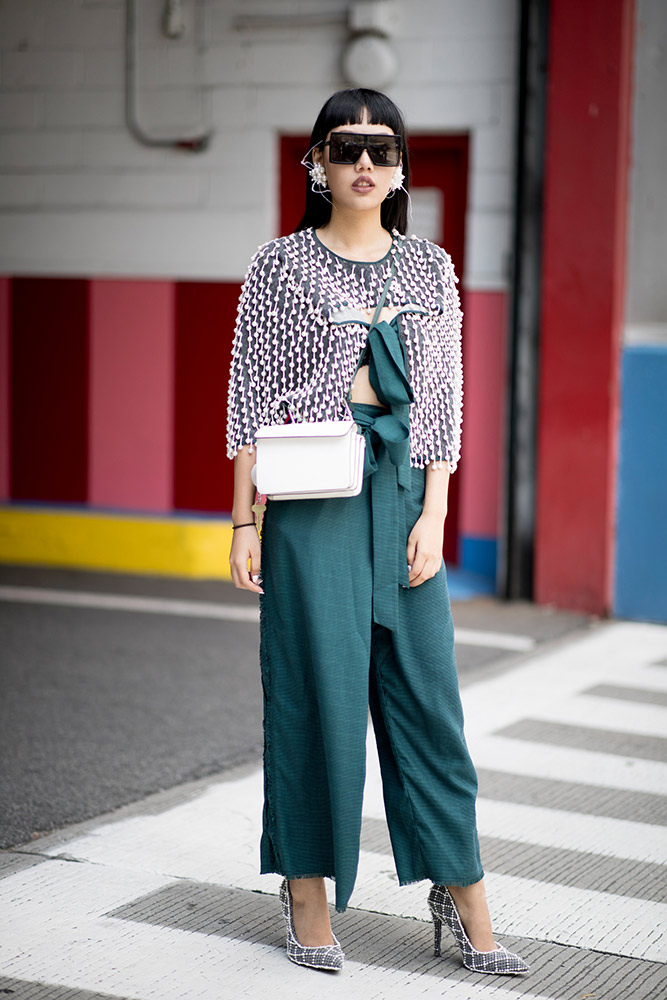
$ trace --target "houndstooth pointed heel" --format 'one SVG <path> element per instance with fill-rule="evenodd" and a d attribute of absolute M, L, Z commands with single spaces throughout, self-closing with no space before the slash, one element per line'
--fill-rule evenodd
<path fill-rule="evenodd" d="M 445 922 L 453 933 L 461 953 L 463 964 L 469 969 L 475 972 L 497 974 L 523 974 L 529 972 L 529 966 L 517 955 L 501 946 L 492 951 L 478 951 L 473 947 L 468 938 L 451 894 L 445 886 L 434 885 L 429 893 L 428 902 L 434 922 L 434 955 L 438 958 L 441 954 L 441 940 L 442 926 Z"/>
<path fill-rule="evenodd" d="M 288 958 L 297 964 L 323 970 L 341 970 L 344 962 L 344 953 L 336 937 L 332 932 L 333 944 L 313 947 L 301 945 L 296 936 L 293 921 L 292 899 L 288 881 L 284 879 L 280 889 L 280 898 L 286 926 L 286 945 Z"/>

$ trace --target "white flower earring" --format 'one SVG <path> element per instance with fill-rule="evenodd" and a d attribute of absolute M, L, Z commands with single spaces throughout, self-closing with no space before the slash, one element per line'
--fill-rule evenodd
<path fill-rule="evenodd" d="M 316 186 L 322 190 L 319 193 L 328 190 L 326 172 L 321 162 L 317 162 L 309 169 L 309 173 L 312 183 L 312 190 L 316 192 Z"/>
<path fill-rule="evenodd" d="M 390 183 L 389 189 L 392 193 L 402 188 L 405 177 L 400 162 L 395 170 Z"/>
<path fill-rule="evenodd" d="M 329 189 L 327 185 L 327 178 L 324 166 L 321 161 L 314 163 L 307 158 L 314 148 L 321 146 L 321 143 L 314 143 L 299 163 L 307 168 L 310 180 L 310 188 L 314 193 L 322 195 L 327 202 L 333 204 L 326 194 Z"/>

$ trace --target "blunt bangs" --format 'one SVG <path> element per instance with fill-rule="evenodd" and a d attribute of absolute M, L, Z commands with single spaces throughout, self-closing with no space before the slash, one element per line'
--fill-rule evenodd
<path fill-rule="evenodd" d="M 370 124 L 386 125 L 396 134 L 403 137 L 405 133 L 405 124 L 397 107 L 385 94 L 370 89 L 351 89 L 336 92 L 324 105 L 314 126 L 311 145 L 324 141 L 329 131 L 342 125 L 362 123 L 367 108 Z"/>

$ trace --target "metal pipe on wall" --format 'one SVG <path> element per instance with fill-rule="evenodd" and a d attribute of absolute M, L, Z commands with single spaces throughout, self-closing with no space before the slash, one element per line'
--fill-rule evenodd
<path fill-rule="evenodd" d="M 125 110 L 126 126 L 136 140 L 146 146 L 168 148 L 191 152 L 202 152 L 208 147 L 212 135 L 212 131 L 189 137 L 156 137 L 145 131 L 139 121 L 138 99 L 139 85 L 138 81 L 139 47 L 137 24 L 137 0 L 126 0 L 126 16 L 125 89 Z"/>
<path fill-rule="evenodd" d="M 514 224 L 510 297 L 508 368 L 508 404 L 506 418 L 506 441 L 503 519 L 498 565 L 498 594 L 508 599 L 532 599 L 536 500 L 536 445 L 538 410 L 541 251 L 549 12 L 549 0 L 520 0 L 520 37 L 518 71 L 518 101 L 515 146 Z"/>

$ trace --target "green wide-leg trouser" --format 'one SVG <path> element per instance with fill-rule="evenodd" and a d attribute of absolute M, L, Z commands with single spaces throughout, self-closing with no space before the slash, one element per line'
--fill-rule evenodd
<path fill-rule="evenodd" d="M 386 814 L 399 884 L 429 879 L 438 884 L 469 885 L 483 878 L 475 816 L 477 777 L 466 746 L 454 650 L 454 633 L 444 563 L 435 576 L 416 587 L 408 587 L 407 539 L 424 506 L 425 470 L 409 467 L 407 412 L 411 394 L 405 378 L 405 361 L 393 324 L 381 323 L 369 332 L 372 383 L 386 408 L 353 403 L 353 414 L 366 438 L 366 466 L 362 492 L 355 497 L 267 502 L 262 537 L 262 595 L 260 599 L 260 657 L 264 702 L 264 796 L 261 873 L 277 872 L 288 878 L 326 876 L 336 879 L 336 909 L 344 912 L 354 886 L 358 867 L 369 705 L 379 754 Z"/>

